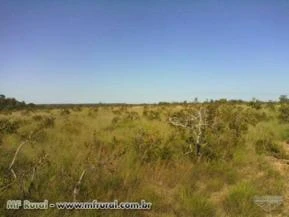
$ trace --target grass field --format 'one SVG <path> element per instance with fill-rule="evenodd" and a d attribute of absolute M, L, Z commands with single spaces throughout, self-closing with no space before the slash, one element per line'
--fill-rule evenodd
<path fill-rule="evenodd" d="M 289 124 L 279 122 L 279 104 L 262 104 L 260 108 L 245 104 L 215 103 L 197 104 L 126 106 L 73 106 L 66 108 L 37 108 L 12 111 L 2 111 L 0 115 L 0 204 L 0 216 L 71 216 L 148 216 L 169 217 L 173 216 L 212 217 L 263 217 L 266 213 L 252 201 L 254 196 L 273 195 L 283 196 L 284 200 L 283 204 L 272 212 L 272 216 L 289 216 L 288 162 L 289 156 Z M 145 200 L 152 203 L 151 210 L 59 210 L 55 208 L 44 210 L 6 210 L 6 201 L 13 199 L 39 201 L 46 199 L 50 202 L 67 201 L 115 201 L 138 201 Z M 202 109 L 205 113 L 206 124 L 200 129 L 199 154 L 195 153 L 196 140 L 196 128 L 177 127 L 168 120 L 172 116 L 181 122 L 191 114 L 195 114 Z"/>

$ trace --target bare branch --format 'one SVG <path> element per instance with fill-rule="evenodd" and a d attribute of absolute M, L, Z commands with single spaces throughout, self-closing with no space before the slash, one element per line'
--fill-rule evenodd
<path fill-rule="evenodd" d="M 29 141 L 27 140 L 21 143 L 20 144 L 17 149 L 12 160 L 10 164 L 9 169 L 13 175 L 16 180 L 17 177 L 12 167 L 13 167 L 14 164 L 18 154 L 23 145 Z"/>
<path fill-rule="evenodd" d="M 23 146 L 25 144 L 31 141 L 36 134 L 40 132 L 41 129 L 37 129 L 39 130 L 31 131 L 27 139 L 21 143 L 19 145 L 17 148 L 13 158 L 10 164 L 8 169 L 10 170 L 14 178 L 17 179 L 17 177 L 15 171 L 13 170 L 13 166 L 15 162 L 19 152 Z"/>
<path fill-rule="evenodd" d="M 186 123 L 187 124 L 183 124 L 174 118 L 169 118 L 169 122 L 173 125 L 175 126 L 184 128 L 188 128 L 188 124 Z"/>
<path fill-rule="evenodd" d="M 201 108 L 193 114 L 187 115 L 189 116 L 185 119 L 179 119 L 175 117 L 170 117 L 169 120 L 170 123 L 175 126 L 190 130 L 190 131 L 193 135 L 193 137 L 195 141 L 195 152 L 199 157 L 200 153 L 200 147 L 201 139 L 203 135 L 204 127 L 205 126 L 207 125 L 206 120 L 206 111 Z M 193 153 L 192 144 L 189 144 L 189 149 L 190 151 L 184 154 L 186 154 Z"/>
<path fill-rule="evenodd" d="M 84 171 L 82 172 L 80 177 L 74 189 L 73 194 L 73 201 L 76 201 L 76 198 L 80 190 L 80 185 L 81 187 L 82 180 L 86 172 L 86 170 L 82 170 Z"/>

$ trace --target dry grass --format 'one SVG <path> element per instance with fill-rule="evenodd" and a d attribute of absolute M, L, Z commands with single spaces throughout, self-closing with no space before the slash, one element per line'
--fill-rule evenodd
<path fill-rule="evenodd" d="M 170 125 L 167 118 L 175 112 L 184 110 L 184 106 L 161 106 L 139 106 L 131 107 L 117 106 L 89 107 L 61 109 L 36 109 L 32 111 L 16 111 L 9 114 L 0 114 L 0 120 L 7 119 L 10 123 L 18 122 L 18 128 L 13 132 L 1 132 L 0 159 L 0 199 L 1 205 L 0 216 L 185 216 L 208 217 L 228 215 L 233 217 L 244 216 L 263 216 L 262 212 L 252 203 L 252 197 L 256 194 L 287 194 L 284 183 L 287 177 L 282 168 L 274 160 L 270 160 L 270 152 L 256 153 L 256 142 L 266 138 L 277 144 L 284 144 L 289 138 L 288 125 L 278 123 L 276 111 L 265 108 L 257 111 L 246 106 L 232 106 L 225 105 L 218 110 L 214 127 L 208 131 L 208 141 L 212 141 L 204 148 L 205 152 L 200 161 L 189 155 L 184 155 L 187 146 L 189 134 Z M 73 200 L 73 192 L 84 170 L 86 171 L 77 190 L 77 200 L 82 201 L 110 201 L 116 199 L 124 201 L 137 201 L 144 199 L 153 203 L 153 208 L 149 211 L 76 211 L 62 211 L 51 209 L 44 211 L 6 210 L 5 206 L 7 199 L 28 199 L 36 201 L 47 199 L 52 202 Z M 14 179 L 9 171 L 9 165 L 19 144 L 32 132 L 41 129 L 31 143 L 25 145 L 19 152 L 13 166 L 17 178 L 15 182 L 8 186 Z M 233 137 L 238 126 L 244 123 L 248 124 L 248 129 L 240 129 L 240 140 Z M 234 123 L 228 124 L 236 114 L 245 114 L 237 118 Z M 267 113 L 267 118 L 260 118 L 256 113 Z M 31 176 L 37 164 L 33 181 Z M 286 146 L 281 151 L 285 157 Z M 43 156 L 46 156 L 42 163 L 38 165 Z M 286 203 L 282 209 L 288 210 Z M 252 118 L 246 121 L 244 117 Z"/>

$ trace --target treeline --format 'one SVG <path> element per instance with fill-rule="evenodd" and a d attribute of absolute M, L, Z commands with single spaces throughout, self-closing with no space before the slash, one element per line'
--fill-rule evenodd
<path fill-rule="evenodd" d="M 1 94 L 0 97 L 0 110 L 5 110 L 18 109 L 26 107 L 32 107 L 36 106 L 32 103 L 26 104 L 23 100 L 22 102 L 17 100 L 14 98 L 6 98 L 5 95 Z"/>
<path fill-rule="evenodd" d="M 266 101 L 262 101 L 255 98 L 249 101 L 238 99 L 227 99 L 225 98 L 213 100 L 214 99 L 208 99 L 204 101 L 199 101 L 197 97 L 193 101 L 173 102 L 163 102 L 163 101 L 156 103 L 139 103 L 135 104 L 125 103 L 93 103 L 71 104 L 38 104 L 37 107 L 40 108 L 53 108 L 72 107 L 77 106 L 84 107 L 107 106 L 133 106 L 137 105 L 141 106 L 152 105 L 175 105 L 198 104 L 209 104 L 213 103 L 220 104 L 243 104 L 248 105 L 256 109 L 260 109 L 262 105 L 271 105 L 276 103 L 280 103 L 283 107 L 287 107 L 289 103 L 289 99 L 288 99 L 287 95 L 280 95 L 279 100 L 273 101 L 272 100 Z M 23 101 L 19 101 L 14 98 L 6 98 L 4 94 L 0 94 L 0 110 L 7 110 L 25 108 L 30 107 L 35 107 L 36 105 L 32 103 L 27 104 Z"/>
<path fill-rule="evenodd" d="M 289 99 L 288 99 L 287 95 L 281 95 L 278 100 L 267 100 L 269 101 L 260 100 L 256 98 L 252 98 L 251 100 L 233 99 L 228 99 L 224 98 L 218 99 L 207 99 L 203 101 L 199 101 L 197 97 L 192 101 L 187 101 L 187 100 L 180 102 L 166 102 L 162 101 L 157 104 L 162 105 L 177 105 L 192 104 L 196 104 L 200 103 L 205 104 L 214 103 L 223 104 L 227 103 L 232 104 L 240 104 L 253 105 L 251 106 L 258 104 L 264 104 L 283 103 L 289 103 Z"/>

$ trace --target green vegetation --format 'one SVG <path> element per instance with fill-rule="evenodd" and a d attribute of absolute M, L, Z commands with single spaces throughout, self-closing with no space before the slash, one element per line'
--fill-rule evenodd
<path fill-rule="evenodd" d="M 157 105 L 98 105 L 92 106 L 44 107 L 24 108 L 8 112 L 4 109 L 0 114 L 0 216 L 145 216 L 240 217 L 255 217 L 264 216 L 264 212 L 253 203 L 253 196 L 258 195 L 276 195 L 289 196 L 287 170 L 289 131 L 287 102 L 283 97 L 280 103 L 266 103 L 258 101 L 247 103 L 240 101 L 220 101 L 201 103 L 197 102 L 177 104 L 161 103 Z M 50 202 L 65 201 L 114 201 L 139 201 L 143 199 L 153 203 L 151 210 L 58 210 L 53 208 L 45 210 L 5 210 L 6 201 L 10 199 L 28 199 L 34 201 L 42 201 L 47 198 Z M 288 202 L 275 212 L 281 215 L 288 210 Z M 196 114 L 202 115 L 202 120 Z M 204 113 L 198 113 L 201 109 Z"/>
<path fill-rule="evenodd" d="M 35 105 L 31 103 L 30 104 L 26 104 L 23 100 L 22 102 L 18 101 L 14 98 L 6 98 L 6 96 L 2 94 L 0 94 L 0 110 L 6 110 L 17 109 L 21 109 L 25 107 L 34 107 Z"/>

